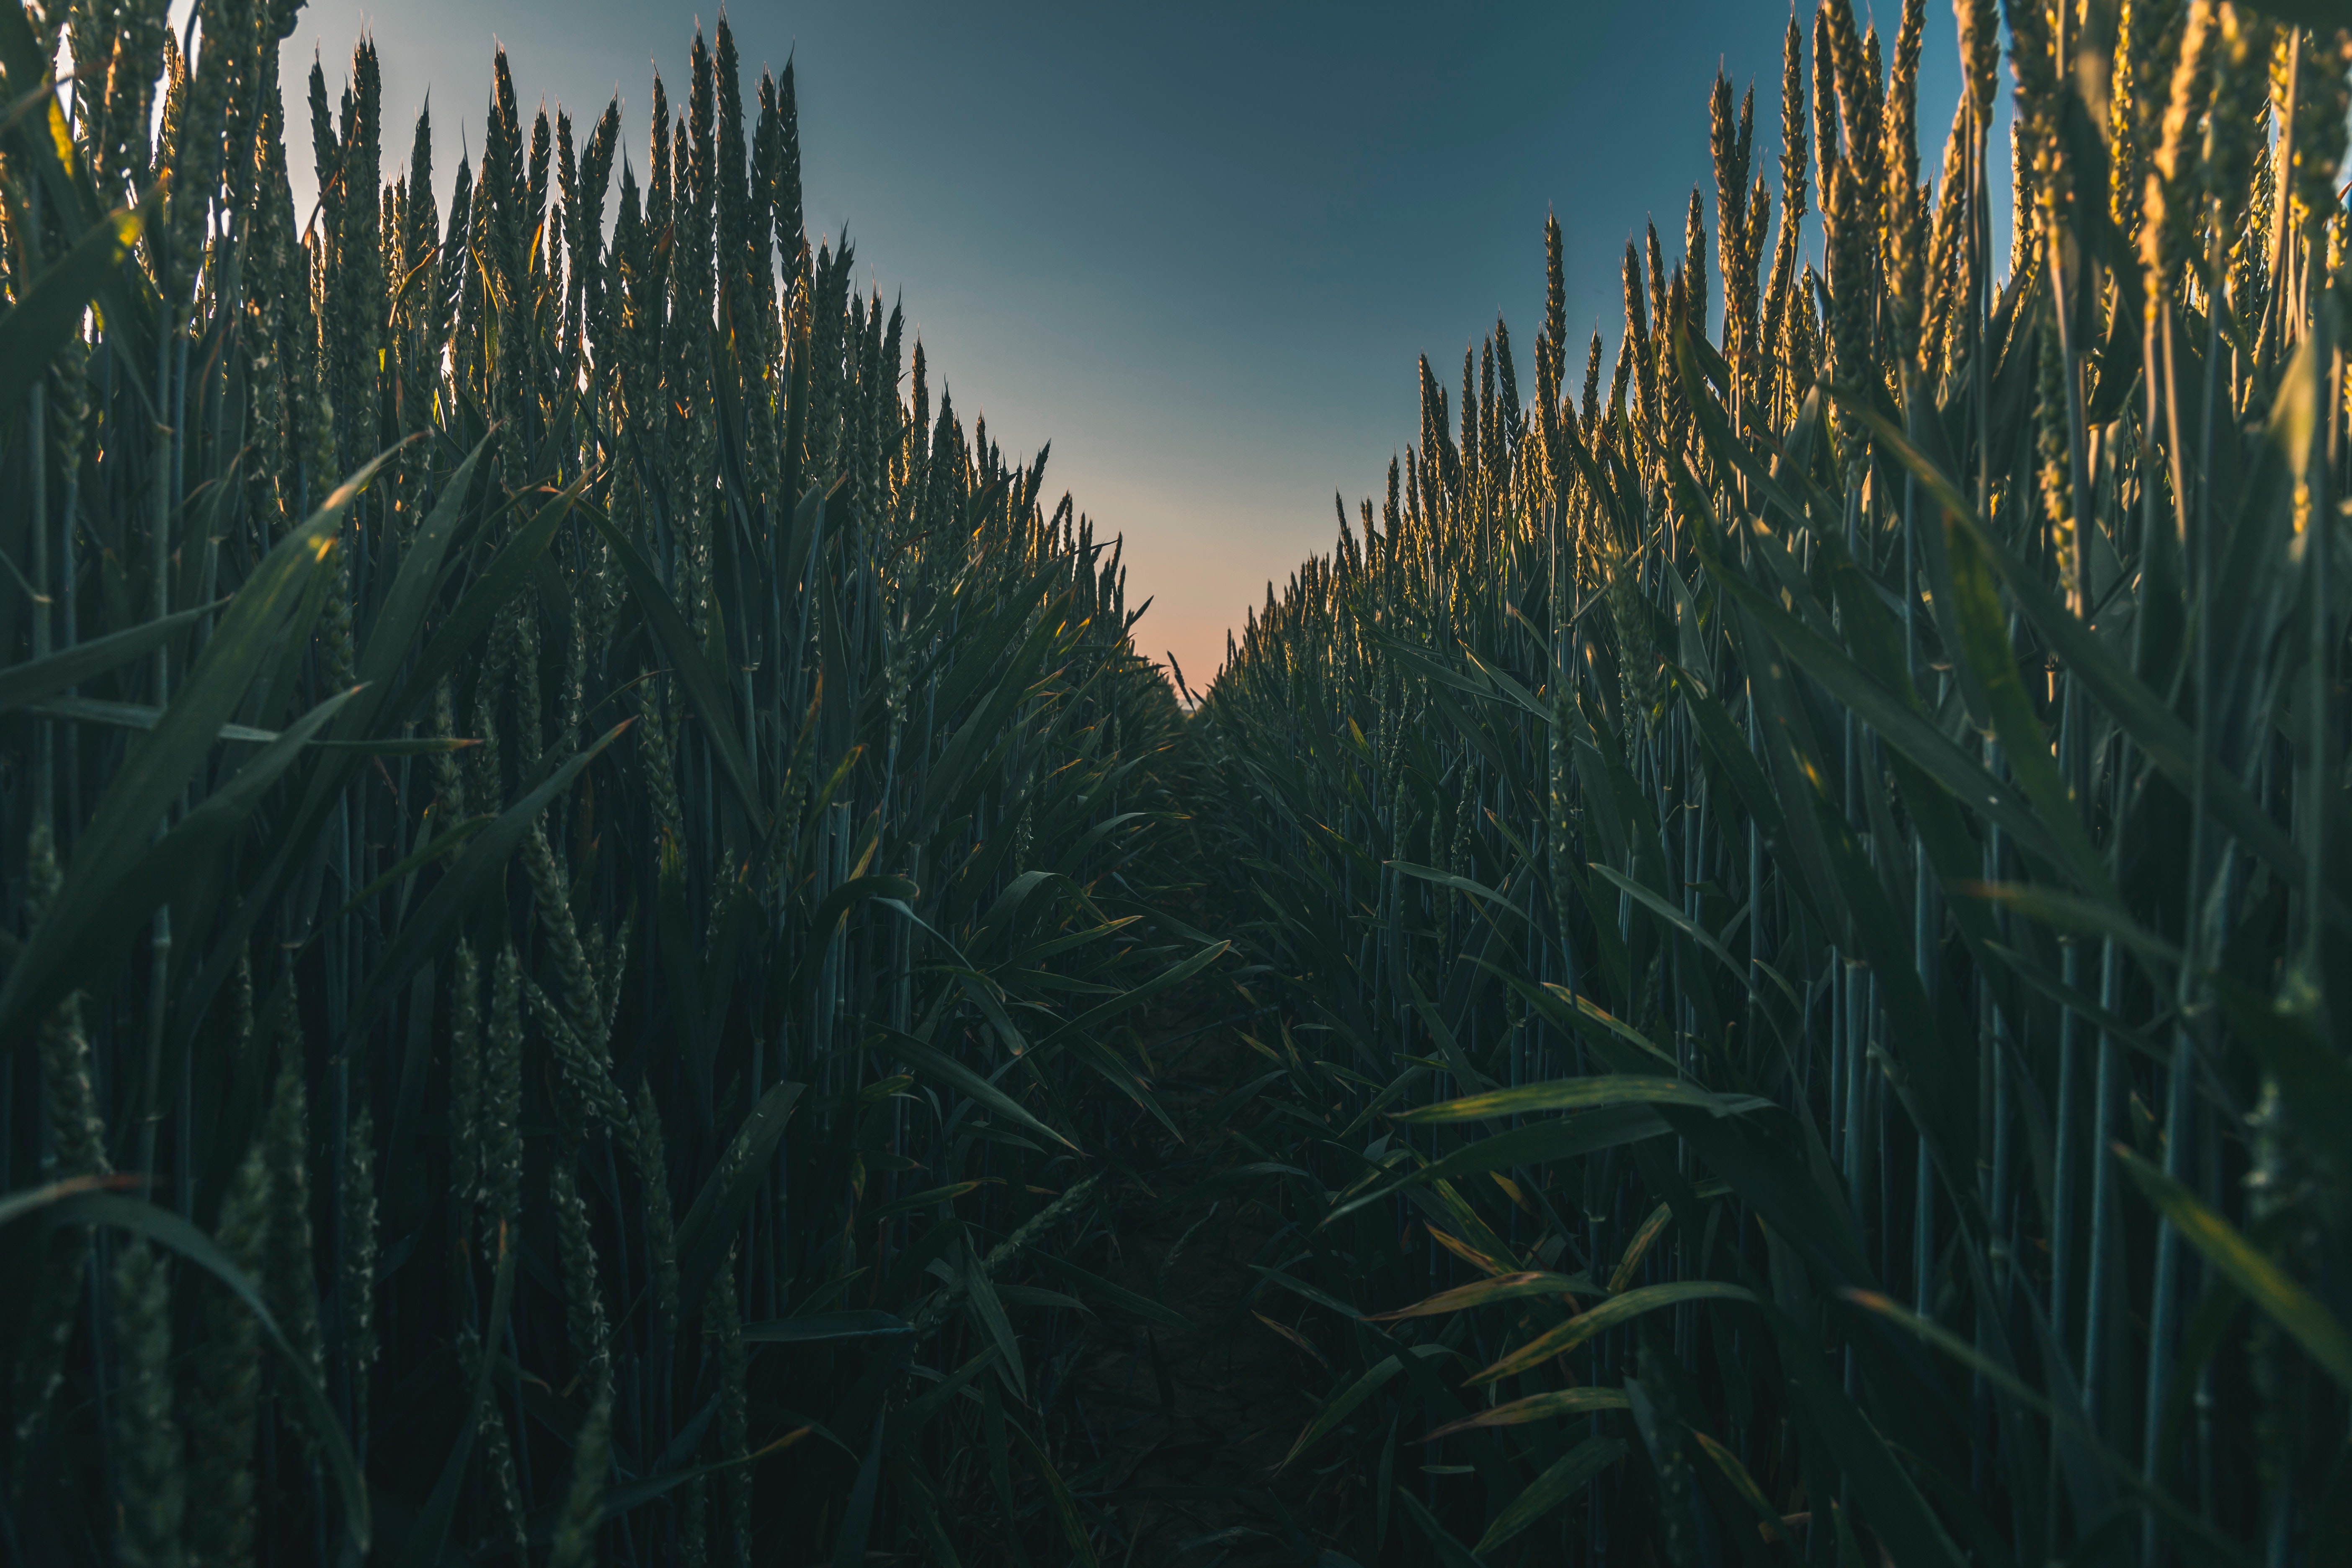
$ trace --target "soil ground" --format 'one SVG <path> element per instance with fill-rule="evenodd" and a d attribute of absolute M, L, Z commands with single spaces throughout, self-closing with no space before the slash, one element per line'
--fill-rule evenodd
<path fill-rule="evenodd" d="M 1254 1568 L 1313 1563 L 1317 1555 L 1306 1519 L 1310 1477 L 1278 1467 L 1315 1406 L 1307 1393 L 1328 1376 L 1252 1312 L 1252 1294 L 1262 1279 L 1248 1265 L 1279 1263 L 1271 1248 L 1283 1226 L 1270 1182 L 1215 1183 L 1219 1175 L 1264 1158 L 1236 1139 L 1264 1110 L 1254 1104 L 1227 1114 L 1219 1106 L 1268 1068 L 1229 1024 L 1170 1008 L 1148 1030 L 1159 1098 L 1183 1137 L 1147 1119 L 1126 1152 L 1138 1180 L 1121 1196 L 1121 1285 L 1159 1300 L 1192 1321 L 1190 1331 L 1110 1322 L 1079 1372 L 1080 1388 L 1117 1413 L 1108 1439 L 1126 1458 L 1111 1474 L 1133 1549 L 1129 1568 Z"/>

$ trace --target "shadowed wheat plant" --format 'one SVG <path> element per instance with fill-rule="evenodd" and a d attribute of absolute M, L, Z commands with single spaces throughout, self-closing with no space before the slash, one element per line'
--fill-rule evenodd
<path fill-rule="evenodd" d="M 1916 118 L 1924 7 L 1903 4 L 1891 47 L 1829 0 L 1787 33 L 1776 204 L 1748 96 L 1718 76 L 1709 102 L 1715 189 L 1692 195 L 1678 262 L 1654 229 L 1625 251 L 1623 333 L 1608 384 L 1597 334 L 1572 385 L 1558 222 L 1548 230 L 1550 290 L 1526 402 L 1504 325 L 1465 354 L 1458 392 L 1422 363 L 1419 438 L 1338 539 L 1251 616 L 1193 725 L 1231 853 L 1253 868 L 1237 934 L 1286 975 L 1267 1095 L 1287 1097 L 1261 1179 L 1295 1218 L 1259 1263 L 1259 1302 L 1329 1363 L 1288 1459 L 1336 1555 L 1370 1563 L 2326 1563 L 2352 1549 L 2352 825 L 2346 791 L 2345 350 L 2352 312 L 2340 196 L 2352 47 L 2339 7 L 2135 0 L 1957 5 L 1963 89 L 1938 169 L 1922 169 Z M 2018 193 L 2010 255 L 1994 255 L 1988 162 L 2008 156 Z M 2005 47 L 2016 130 L 2007 149 L 1988 143 Z"/>
<path fill-rule="evenodd" d="M 314 64 L 306 93 L 317 209 L 294 208 L 278 65 L 289 0 L 201 0 L 177 34 L 161 0 L 0 1 L 0 1559 L 28 1563 L 862 1562 L 1094 1550 L 1071 1486 L 1091 1452 L 1061 1401 L 1083 1311 L 1159 1312 L 1079 1264 L 1116 1221 L 1095 1172 L 1111 1124 L 1157 1111 L 1127 1020 L 1223 950 L 1153 908 L 1140 857 L 1172 811 L 1173 694 L 1133 649 L 1119 552 L 972 424 L 966 429 L 892 309 L 854 287 L 851 247 L 805 239 L 792 68 L 747 100 L 729 26 L 696 42 L 682 105 L 653 83 L 650 141 L 625 152 L 617 102 L 587 125 L 520 110 L 501 54 L 481 148 L 440 206 L 426 114 L 402 161 L 384 150 L 376 51 L 362 42 L 339 93 Z"/>

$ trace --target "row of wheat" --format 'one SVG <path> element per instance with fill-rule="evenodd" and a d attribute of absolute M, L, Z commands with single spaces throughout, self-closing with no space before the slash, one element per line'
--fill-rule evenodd
<path fill-rule="evenodd" d="M 1624 331 L 1609 384 L 1597 335 L 1573 387 L 1557 224 L 1528 402 L 1503 326 L 1465 360 L 1457 411 L 1423 362 L 1420 439 L 1338 541 L 1254 615 L 1207 695 L 1193 737 L 1235 805 L 1223 831 L 1255 869 L 1248 940 L 1290 977 L 1278 1059 L 1297 1133 L 1267 1150 L 1294 1215 L 1259 1298 L 1334 1368 L 1291 1453 L 1335 1546 L 1367 1563 L 1637 1562 L 2326 1563 L 2352 1548 L 2352 860 L 2345 747 L 2347 279 L 2340 199 L 2352 42 L 2327 7 L 2147 0 L 1958 0 L 1963 92 L 1933 180 L 1916 153 L 1923 6 L 1905 4 L 1888 61 L 1845 0 L 1827 0 L 1787 34 L 1775 206 L 1747 98 L 1713 85 L 1714 192 L 1694 193 L 1678 262 L 1653 230 L 1624 257 Z M 2007 155 L 2018 192 L 2009 255 L 1993 255 L 1988 161 Z M 2010 147 L 1988 145 L 2004 47 L 2015 110 Z"/>
<path fill-rule="evenodd" d="M 293 205 L 277 66 L 290 0 L 202 0 L 176 35 L 162 0 L 0 3 L 0 1559 L 24 1563 L 802 1562 L 1089 1539 L 1057 1465 L 1054 1403 L 1079 1302 L 1150 1312 L 1074 1261 L 1114 1223 L 1082 1154 L 1147 1097 L 1123 1042 L 1125 1015 L 1215 955 L 1192 931 L 1147 918 L 1134 858 L 1165 814 L 1173 697 L 1133 651 L 1118 552 L 971 424 L 968 430 L 883 301 L 854 288 L 851 247 L 804 239 L 792 68 L 745 101 L 730 28 L 696 39 L 683 106 L 653 83 L 650 144 L 625 153 L 617 102 L 587 128 L 520 110 L 501 53 L 482 147 L 439 206 L 429 118 L 387 179 L 376 52 L 362 42 L 338 99 L 315 64 L 308 87 L 316 210 Z"/>

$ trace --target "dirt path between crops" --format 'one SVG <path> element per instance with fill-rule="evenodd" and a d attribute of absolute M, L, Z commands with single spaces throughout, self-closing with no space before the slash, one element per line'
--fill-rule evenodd
<path fill-rule="evenodd" d="M 1262 1102 L 1232 1109 L 1233 1097 L 1271 1067 L 1228 1025 L 1171 1008 L 1147 1028 L 1160 1100 L 1183 1135 L 1181 1142 L 1157 1122 L 1146 1121 L 1124 1152 L 1136 1177 L 1120 1195 L 1120 1285 L 1160 1300 L 1192 1321 L 1190 1331 L 1105 1321 L 1103 1342 L 1082 1364 L 1078 1381 L 1107 1415 L 1108 1442 L 1120 1457 L 1108 1479 L 1131 1545 L 1130 1568 L 1243 1568 L 1313 1563 L 1309 1472 L 1277 1468 L 1314 1408 L 1307 1391 L 1328 1381 L 1302 1352 L 1254 1315 L 1251 1296 L 1262 1281 L 1250 1264 L 1278 1265 L 1282 1224 L 1271 1182 L 1215 1183 L 1216 1176 L 1265 1158 L 1241 1141 L 1267 1113 Z M 1286 1322 L 1292 1300 L 1277 1290 L 1255 1306 Z"/>

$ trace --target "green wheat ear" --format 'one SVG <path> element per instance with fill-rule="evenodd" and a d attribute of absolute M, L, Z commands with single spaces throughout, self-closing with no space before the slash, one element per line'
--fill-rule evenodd
<path fill-rule="evenodd" d="M 268 1167 L 269 1217 L 262 1283 L 265 1302 L 303 1363 L 314 1374 L 323 1370 L 324 1355 L 314 1263 L 310 1205 L 309 1136 L 306 1090 L 303 1077 L 304 1041 L 290 976 L 278 1013 L 278 1069 L 263 1133 L 264 1156 Z"/>
<path fill-rule="evenodd" d="M 352 1117 L 347 1134 L 344 1166 L 338 1190 L 340 1204 L 338 1217 L 340 1339 L 350 1390 L 350 1426 L 359 1434 L 367 1433 L 369 1373 L 380 1354 L 374 1315 L 378 1216 L 375 1185 L 374 1129 L 369 1103 L 362 1100 Z"/>
<path fill-rule="evenodd" d="M 586 1203 L 580 1193 L 569 1157 L 559 1157 L 550 1175 L 566 1313 L 567 1331 L 578 1376 L 602 1397 L 610 1378 L 610 1347 L 608 1328 L 597 1280 L 597 1266 Z"/>
<path fill-rule="evenodd" d="M 611 1462 L 610 1425 L 613 1393 L 609 1381 L 599 1381 L 573 1449 L 570 1481 L 548 1558 L 551 1568 L 583 1568 L 595 1560 L 594 1550 L 600 1507 Z"/>
<path fill-rule="evenodd" d="M 178 1432 L 173 1418 L 171 1310 L 168 1268 L 142 1237 L 122 1249 L 113 1270 L 114 1331 L 119 1360 L 119 1384 L 115 1392 L 113 1458 L 119 1508 L 115 1558 L 128 1568 L 176 1568 L 184 1561 L 182 1540 L 185 1495 Z"/>
<path fill-rule="evenodd" d="M 451 1147 L 450 1197 L 463 1214 L 480 1200 L 483 1176 L 481 1125 L 483 1103 L 483 1053 L 478 964 L 470 943 L 461 937 L 457 944 L 451 993 L 449 1132 Z"/>
<path fill-rule="evenodd" d="M 514 1230 L 520 1216 L 523 1150 L 520 1121 L 522 1103 L 522 979 L 519 959 L 510 946 L 499 952 L 493 983 L 491 1010 L 485 1053 L 484 1085 L 478 1125 L 481 1171 L 483 1257 L 496 1258 L 501 1245 L 510 1247 L 520 1245 Z"/>
<path fill-rule="evenodd" d="M 742 1321 L 735 1275 L 739 1266 L 736 1245 L 732 1244 L 713 1278 L 704 1306 L 703 1336 L 715 1348 L 719 1380 L 718 1448 L 722 1460 L 741 1460 L 749 1455 L 748 1394 L 749 1358 L 742 1337 Z M 749 1466 L 738 1465 L 727 1471 L 721 1482 L 725 1502 L 722 1521 L 729 1560 L 741 1568 L 751 1561 L 751 1499 Z"/>
<path fill-rule="evenodd" d="M 664 1343 L 677 1335 L 681 1313 L 679 1270 L 659 1110 L 649 1083 L 639 1085 L 635 1109 L 626 1124 L 627 1147 L 643 1191 L 645 1236 L 656 1317 Z"/>
<path fill-rule="evenodd" d="M 477 1536 L 482 1554 L 494 1558 L 511 1552 L 519 1562 L 528 1562 L 529 1538 L 513 1447 L 500 1401 L 496 1396 L 484 1403 L 476 1434 L 483 1448 L 476 1463 L 477 1484 L 483 1495 L 478 1506 Z M 475 1330 L 469 1327 L 460 1330 L 457 1342 L 457 1362 L 472 1374 L 478 1372 L 485 1351 Z"/>
<path fill-rule="evenodd" d="M 83 1294 L 89 1232 L 71 1226 L 53 1239 L 33 1275 L 23 1336 L 11 1373 L 16 1492 L 29 1479 L 31 1453 L 47 1422 L 63 1377 L 76 1316 Z M 78 994 L 66 997 L 41 1020 L 37 1032 L 37 1055 L 47 1110 L 47 1147 L 45 1162 L 50 1179 L 104 1174 L 110 1167 L 90 1074 L 91 1054 Z M 62 884 L 50 828 L 46 820 L 36 823 L 27 841 L 28 916 L 36 923 Z"/>
<path fill-rule="evenodd" d="M 533 824 L 523 843 L 522 858 L 554 966 L 561 982 L 564 1021 L 591 1055 L 603 1061 L 605 1016 L 594 973 L 581 940 L 565 884 L 542 820 Z"/>
<path fill-rule="evenodd" d="M 50 1168 L 58 1177 L 105 1174 L 110 1169 L 105 1131 L 90 1079 L 91 1052 L 82 1022 L 80 996 L 77 993 L 59 1003 L 39 1025 L 37 1050 L 47 1111 Z M 47 821 L 39 821 L 29 835 L 26 855 L 31 893 L 26 912 L 36 923 L 62 884 L 52 830 Z"/>
<path fill-rule="evenodd" d="M 189 1407 L 190 1461 L 187 1540 L 192 1558 L 207 1568 L 245 1568 L 254 1561 L 256 1479 L 254 1467 L 261 1380 L 259 1326 L 249 1307 L 216 1287 L 206 1292 Z M 215 1238 L 229 1260 L 250 1276 L 260 1276 L 265 1266 L 271 1213 L 268 1165 L 258 1144 L 239 1165 L 223 1199 Z"/>

